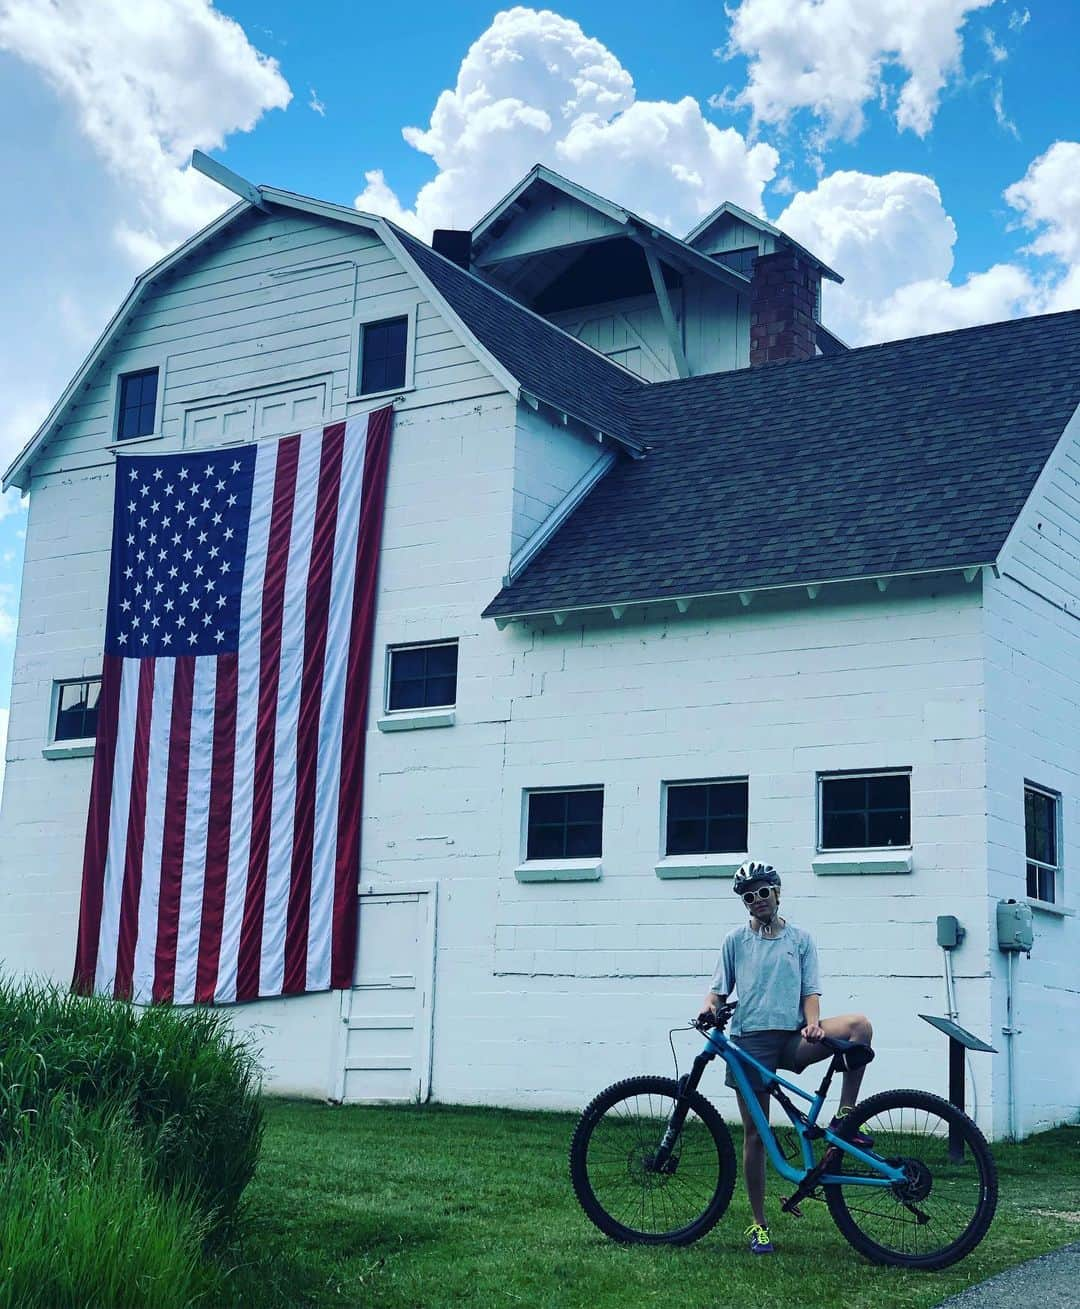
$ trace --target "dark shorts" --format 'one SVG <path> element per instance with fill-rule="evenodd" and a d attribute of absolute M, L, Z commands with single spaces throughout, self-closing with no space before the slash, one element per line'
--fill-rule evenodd
<path fill-rule="evenodd" d="M 766 1030 L 739 1034 L 731 1038 L 733 1043 L 743 1049 L 771 1071 L 781 1069 L 796 1071 L 795 1057 L 802 1040 L 799 1030 Z M 752 1087 L 757 1089 L 763 1086 L 762 1078 L 753 1067 L 743 1065 Z M 724 1080 L 727 1086 L 737 1089 L 736 1082 L 729 1066 Z"/>

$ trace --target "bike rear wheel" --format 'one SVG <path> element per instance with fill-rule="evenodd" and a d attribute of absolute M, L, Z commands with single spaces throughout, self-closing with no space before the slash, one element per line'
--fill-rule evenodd
<path fill-rule="evenodd" d="M 586 1215 L 604 1234 L 625 1243 L 686 1245 L 708 1232 L 723 1214 L 731 1199 L 737 1166 L 729 1130 L 717 1110 L 696 1091 L 690 1094 L 688 1115 L 669 1156 L 657 1167 L 657 1154 L 679 1095 L 676 1081 L 664 1077 L 640 1076 L 622 1081 L 602 1092 L 583 1110 L 570 1147 L 570 1173 L 575 1193 Z"/>
<path fill-rule="evenodd" d="M 996 1166 L 985 1138 L 971 1118 L 938 1096 L 915 1090 L 901 1090 L 878 1094 L 859 1104 L 844 1121 L 845 1134 L 859 1133 L 874 1138 L 871 1153 L 904 1170 L 905 1182 L 882 1188 L 832 1185 L 824 1188 L 830 1213 L 841 1233 L 855 1249 L 875 1263 L 932 1270 L 947 1267 L 969 1254 L 985 1236 L 995 1213 L 998 1188 Z M 875 1176 L 873 1169 L 844 1152 L 838 1151 L 830 1170 L 853 1176 Z"/>

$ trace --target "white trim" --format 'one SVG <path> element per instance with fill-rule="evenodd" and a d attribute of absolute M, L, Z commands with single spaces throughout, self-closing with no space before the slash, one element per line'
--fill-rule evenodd
<path fill-rule="evenodd" d="M 1037 868 L 1052 872 L 1055 898 L 1052 902 L 1033 897 L 1024 897 L 1035 907 L 1059 905 L 1064 898 L 1063 823 L 1063 795 L 1061 791 L 1033 781 L 1026 777 L 1023 782 L 1024 798 L 1023 808 L 1025 841 L 1024 850 L 1024 869 L 1025 889 L 1027 884 L 1027 865 L 1034 864 Z M 1054 840 L 1055 844 L 1056 862 L 1053 864 L 1027 856 L 1026 798 L 1028 790 L 1053 801 Z"/>
<path fill-rule="evenodd" d="M 93 756 L 95 752 L 95 740 L 90 738 L 81 738 L 54 744 L 47 745 L 42 748 L 42 755 L 47 759 L 67 759 Z"/>
<path fill-rule="evenodd" d="M 378 730 L 384 733 L 431 728 L 449 727 L 455 724 L 455 708 L 441 709 L 403 710 L 389 712 L 377 719 Z"/>
<path fill-rule="evenodd" d="M 489 227 L 508 209 L 512 207 L 533 184 L 540 181 L 604 215 L 618 224 L 625 224 L 632 216 L 628 211 L 562 176 L 541 164 L 536 164 L 509 192 L 481 217 L 471 230 L 474 247 L 482 247 Z"/>
<path fill-rule="evenodd" d="M 815 850 L 819 856 L 836 855 L 842 860 L 850 856 L 851 850 L 847 848 L 825 847 L 823 843 L 823 820 L 822 785 L 824 781 L 839 780 L 860 780 L 868 778 L 906 776 L 909 783 L 909 842 L 907 846 L 865 847 L 856 848 L 861 856 L 870 851 L 882 854 L 884 863 L 897 851 L 910 850 L 913 821 L 911 794 L 912 768 L 907 766 L 881 768 L 820 770 L 816 774 L 816 827 Z M 911 871 L 909 856 L 908 867 L 891 871 Z"/>
<path fill-rule="evenodd" d="M 1080 440 L 1080 403 L 1078 403 L 1041 470 L 1022 508 L 1015 518 L 995 561 L 999 570 L 1004 571 L 1008 568 L 1017 540 L 1029 530 L 1031 522 L 1046 490 L 1058 473 L 1065 449 L 1075 439 Z"/>
<path fill-rule="evenodd" d="M 517 881 L 525 883 L 543 882 L 592 881 L 600 880 L 602 873 L 601 861 L 587 859 L 546 860 L 527 861 L 514 869 L 514 875 Z"/>
<path fill-rule="evenodd" d="M 112 400 L 109 417 L 110 444 L 112 448 L 125 448 L 137 442 L 161 439 L 162 433 L 162 416 L 168 358 L 164 355 L 156 354 L 143 363 L 121 369 L 114 369 L 112 379 Z M 118 431 L 122 382 L 125 378 L 152 370 L 157 370 L 154 422 L 152 431 L 132 438 L 120 439 Z"/>
<path fill-rule="evenodd" d="M 460 640 L 457 636 L 424 641 L 398 642 L 388 643 L 385 648 L 384 659 L 383 712 L 389 717 L 421 713 L 452 711 L 456 705 L 457 681 L 457 672 L 455 672 L 455 700 L 445 705 L 426 706 L 416 709 L 394 709 L 389 706 L 392 663 L 394 654 L 400 651 L 412 651 L 453 645 L 458 651 L 460 662 Z"/>
<path fill-rule="evenodd" d="M 874 848 L 870 849 L 819 853 L 811 861 L 813 872 L 817 875 L 837 874 L 841 875 L 906 874 L 913 872 L 913 857 L 910 849 L 896 848 L 890 849 Z"/>
<path fill-rule="evenodd" d="M 747 211 L 730 201 L 725 201 L 699 222 L 683 239 L 686 244 L 695 247 L 698 240 L 722 217 L 729 216 L 761 232 L 779 239 L 812 262 L 826 276 L 838 283 L 843 283 L 844 278 L 820 259 L 781 230 L 762 218 Z"/>
<path fill-rule="evenodd" d="M 551 538 L 566 519 L 617 460 L 613 451 L 604 451 L 594 462 L 534 531 L 518 548 L 511 557 L 503 584 L 508 585 L 526 566 Z"/>
<path fill-rule="evenodd" d="M 654 251 L 647 246 L 642 246 L 671 351 L 679 378 L 686 378 L 691 375 L 683 345 L 681 327 L 674 310 L 663 275 L 661 265 Z"/>
<path fill-rule="evenodd" d="M 1075 917 L 1077 913 L 1076 909 L 1030 897 L 1023 897 L 1021 902 L 1031 907 L 1034 911 L 1046 913 L 1053 916 L 1062 917 Z"/>
<path fill-rule="evenodd" d="M 728 851 L 712 853 L 696 852 L 684 855 L 672 855 L 667 852 L 667 821 L 669 793 L 672 787 L 726 785 L 745 785 L 747 790 L 747 833 L 749 833 L 750 779 L 748 773 L 739 775 L 690 778 L 665 778 L 661 780 L 658 810 L 659 829 L 658 836 L 658 863 L 655 869 L 660 876 L 660 866 L 679 867 L 684 860 L 687 867 L 697 865 L 708 867 L 716 861 L 726 862 L 735 859 L 732 872 L 750 856 L 745 852 L 736 854 Z"/>
<path fill-rule="evenodd" d="M 664 856 L 655 865 L 655 875 L 664 880 L 691 878 L 731 878 L 740 866 L 749 857 L 747 852 L 734 853 Z"/>
<path fill-rule="evenodd" d="M 598 871 L 603 854 L 604 814 L 606 797 L 604 784 L 582 784 L 554 785 L 522 788 L 519 840 L 519 868 L 570 867 L 578 864 L 589 866 L 595 865 Z M 571 792 L 599 792 L 602 798 L 601 811 L 601 854 L 594 858 L 529 860 L 528 855 L 528 833 L 530 798 L 533 794 L 563 794 Z M 550 879 L 527 878 L 524 880 L 554 880 Z M 569 878 L 564 880 L 589 880 Z"/>
<path fill-rule="evenodd" d="M 378 298 L 380 307 L 368 306 L 354 314 L 351 330 L 347 404 L 372 401 L 386 396 L 402 394 L 415 389 L 415 361 L 418 327 L 418 309 L 423 297 L 420 291 L 411 291 Z M 365 326 L 400 317 L 407 318 L 405 373 L 402 384 L 376 392 L 363 392 L 359 391 L 363 354 L 362 343 Z"/>

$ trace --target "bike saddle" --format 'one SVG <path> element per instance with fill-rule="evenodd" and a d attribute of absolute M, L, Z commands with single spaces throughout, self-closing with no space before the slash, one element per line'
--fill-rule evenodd
<path fill-rule="evenodd" d="M 865 1066 L 874 1059 L 875 1053 L 871 1047 L 863 1043 L 825 1035 L 820 1043 L 833 1052 L 837 1066 L 841 1069 L 849 1070 Z"/>

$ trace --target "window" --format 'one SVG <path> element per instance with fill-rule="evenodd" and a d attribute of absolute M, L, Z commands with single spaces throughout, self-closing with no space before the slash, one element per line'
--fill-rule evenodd
<path fill-rule="evenodd" d="M 904 771 L 857 775 L 849 774 L 820 776 L 819 781 L 819 806 L 820 820 L 819 847 L 822 851 L 910 846 L 911 841 L 910 772 Z"/>
<path fill-rule="evenodd" d="M 1049 903 L 1056 903 L 1057 875 L 1060 867 L 1058 834 L 1060 801 L 1059 795 L 1028 784 L 1024 790 L 1027 896 Z"/>
<path fill-rule="evenodd" d="M 742 852 L 748 848 L 748 780 L 739 780 L 672 783 L 666 784 L 666 855 Z"/>
<path fill-rule="evenodd" d="M 152 368 L 121 376 L 119 380 L 118 414 L 116 435 L 119 441 L 152 434 L 155 430 L 156 408 L 158 384 L 158 368 Z"/>
<path fill-rule="evenodd" d="M 571 790 L 529 792 L 527 796 L 527 827 L 526 860 L 600 858 L 602 851 L 603 788 Z"/>
<path fill-rule="evenodd" d="M 408 315 L 365 324 L 361 328 L 361 345 L 360 394 L 376 393 L 405 385 L 408 336 Z"/>
<path fill-rule="evenodd" d="M 455 640 L 436 644 L 391 647 L 389 652 L 387 711 L 453 706 L 456 701 L 456 689 L 459 643 Z"/>
<path fill-rule="evenodd" d="M 55 714 L 53 725 L 53 741 L 60 742 L 91 739 L 96 736 L 98 709 L 101 681 L 100 677 L 56 683 Z"/>

